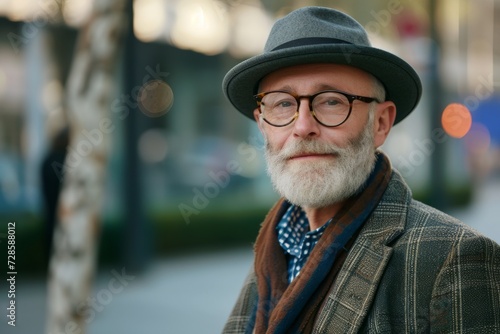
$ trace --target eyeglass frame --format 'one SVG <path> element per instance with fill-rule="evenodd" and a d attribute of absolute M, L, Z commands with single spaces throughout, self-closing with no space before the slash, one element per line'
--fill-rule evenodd
<path fill-rule="evenodd" d="M 345 123 L 351 114 L 354 100 L 359 100 L 366 103 L 370 103 L 374 102 L 381 103 L 378 98 L 372 97 L 368 97 L 357 95 L 353 95 L 342 91 L 336 90 L 323 90 L 318 92 L 311 95 L 299 95 L 293 92 L 288 91 L 284 90 L 274 90 L 272 91 L 262 92 L 255 95 L 252 97 L 256 100 L 258 109 L 263 120 L 270 125 L 276 127 L 283 127 L 288 125 L 294 122 L 298 118 L 299 114 L 300 104 L 302 99 L 307 98 L 309 103 L 309 110 L 316 121 L 320 124 L 326 127 L 332 128 L 337 127 Z M 317 96 L 323 93 L 327 93 L 329 92 L 338 93 L 346 97 L 349 102 L 349 110 L 346 117 L 343 121 L 338 124 L 334 125 L 329 125 L 325 124 L 318 119 L 312 107 L 312 103 L 314 99 Z M 261 109 L 262 99 L 270 93 L 284 93 L 288 94 L 294 98 L 297 102 L 297 109 L 294 115 L 291 120 L 287 123 L 282 125 L 276 125 L 271 123 L 264 117 Z"/>

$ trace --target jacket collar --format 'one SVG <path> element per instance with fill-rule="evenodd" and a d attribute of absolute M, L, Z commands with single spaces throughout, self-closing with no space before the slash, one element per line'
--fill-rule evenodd
<path fill-rule="evenodd" d="M 397 171 L 393 170 L 392 176 L 386 191 L 374 212 L 364 226 L 352 247 L 334 285 L 324 303 L 316 319 L 315 332 L 354 333 L 358 332 L 366 316 L 371 305 L 381 278 L 392 254 L 392 245 L 404 231 L 408 207 L 412 199 L 411 191 Z"/>

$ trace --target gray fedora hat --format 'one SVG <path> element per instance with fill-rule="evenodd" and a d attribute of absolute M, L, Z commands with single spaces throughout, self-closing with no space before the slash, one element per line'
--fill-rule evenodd
<path fill-rule="evenodd" d="M 253 111 L 256 107 L 256 103 L 253 97 L 257 92 L 259 81 L 268 74 L 279 69 L 295 65 L 310 63 L 332 63 L 349 65 L 363 70 L 375 76 L 384 86 L 386 90 L 386 99 L 394 102 L 397 109 L 395 124 L 405 118 L 416 106 L 421 96 L 422 90 L 421 82 L 416 72 L 408 63 L 391 53 L 372 47 L 365 30 L 358 22 L 346 14 L 330 8 L 320 7 L 303 7 L 278 20 L 274 25 L 267 40 L 263 53 L 248 59 L 238 64 L 227 73 L 223 81 L 223 89 L 226 96 L 235 108 L 248 117 L 253 119 Z"/>

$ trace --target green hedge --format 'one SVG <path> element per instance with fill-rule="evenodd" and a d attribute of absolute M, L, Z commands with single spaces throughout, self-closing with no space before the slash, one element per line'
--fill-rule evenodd
<path fill-rule="evenodd" d="M 148 245 L 155 256 L 159 256 L 198 251 L 236 247 L 243 245 L 250 245 L 254 241 L 267 209 L 256 210 L 221 212 L 203 212 L 191 218 L 189 225 L 185 222 L 179 211 L 151 213 L 146 219 L 148 223 L 151 243 Z M 33 214 L 24 213 L 0 217 L 3 222 L 0 226 L 0 254 L 4 254 L 4 269 L 6 269 L 7 241 L 7 222 L 16 221 L 16 268 L 20 275 L 45 274 L 46 265 L 45 258 L 45 234 L 43 218 Z M 124 228 L 121 218 L 108 218 L 102 221 L 99 245 L 99 265 L 106 265 L 118 263 L 122 260 L 122 250 L 126 247 L 123 240 Z"/>
<path fill-rule="evenodd" d="M 231 247 L 244 244 L 251 244 L 256 238 L 260 225 L 264 218 L 268 208 L 264 209 L 259 209 L 240 211 L 224 211 L 204 212 L 192 217 L 188 224 L 183 218 L 180 212 L 158 213 L 152 215 L 151 217 L 155 231 L 158 236 L 155 240 L 155 250 L 161 254 L 183 251 L 197 250 L 211 248 L 220 248 Z"/>

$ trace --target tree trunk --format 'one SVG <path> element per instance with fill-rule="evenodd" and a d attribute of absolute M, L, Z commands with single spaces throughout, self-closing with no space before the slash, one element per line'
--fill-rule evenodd
<path fill-rule="evenodd" d="M 100 226 L 99 219 L 103 200 L 107 160 L 110 135 L 115 128 L 110 113 L 110 107 L 117 85 L 113 80 L 125 28 L 128 20 L 125 9 L 127 0 L 100 0 L 94 2 L 93 13 L 89 23 L 81 29 L 68 79 L 66 91 L 66 102 L 70 131 L 70 141 L 64 165 L 61 171 L 63 185 L 59 201 L 57 225 L 54 234 L 54 245 L 49 267 L 47 334 L 72 333 L 85 333 L 85 324 L 92 320 L 88 317 L 91 299 L 91 290 L 96 264 L 96 258 Z"/>

